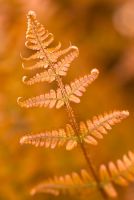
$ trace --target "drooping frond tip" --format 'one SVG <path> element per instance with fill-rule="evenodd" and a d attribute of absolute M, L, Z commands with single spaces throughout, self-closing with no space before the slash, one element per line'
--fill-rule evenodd
<path fill-rule="evenodd" d="M 134 153 L 130 151 L 129 150 L 128 155 L 124 155 L 122 160 L 118 159 L 115 165 L 113 162 L 109 162 L 108 167 L 104 165 L 101 165 L 100 168 L 100 175 L 101 185 L 102 187 L 109 197 L 114 198 L 118 197 L 117 196 L 117 193 L 114 187 L 113 183 L 116 183 L 114 184 L 122 186 L 126 186 L 130 183 L 128 182 L 134 182 Z"/>
<path fill-rule="evenodd" d="M 108 130 L 112 129 L 112 126 L 120 122 L 124 119 L 129 115 L 128 111 L 116 111 L 112 112 L 108 113 L 110 114 L 105 113 L 104 115 L 99 115 L 98 117 L 94 117 L 92 121 L 87 119 L 86 123 L 82 122 L 80 122 L 80 130 L 79 134 L 81 142 L 85 142 L 92 145 L 97 145 L 98 143 L 97 139 L 102 139 L 103 135 L 107 134 Z M 39 146 L 43 146 L 47 148 L 51 148 L 53 149 L 57 147 L 64 146 L 66 147 L 66 150 L 71 150 L 77 146 L 79 141 L 77 137 L 76 135 L 75 137 L 75 132 L 71 125 L 67 124 L 65 130 L 63 129 L 55 130 L 51 131 L 47 131 L 43 133 L 33 134 L 26 135 L 21 138 L 20 141 L 21 144 L 31 144 L 37 147 Z"/>
<path fill-rule="evenodd" d="M 52 179 L 49 179 L 45 181 L 44 182 L 39 184 L 32 189 L 30 193 L 32 194 L 30 195 L 34 195 L 37 193 L 44 193 L 51 194 L 57 196 L 62 192 L 63 193 L 70 192 L 71 194 L 78 191 L 82 189 L 88 189 L 88 190 L 96 187 L 96 183 L 88 173 L 87 171 L 83 169 L 80 174 L 80 176 L 78 173 L 74 172 L 70 175 L 68 175 L 57 177 L 56 176 Z"/>

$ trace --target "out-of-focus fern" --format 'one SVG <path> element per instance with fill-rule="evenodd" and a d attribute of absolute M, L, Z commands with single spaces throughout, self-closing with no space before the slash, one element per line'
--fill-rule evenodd
<path fill-rule="evenodd" d="M 31 194 L 34 195 L 36 193 L 42 192 L 44 193 L 48 193 L 56 196 L 60 194 L 60 192 L 64 193 L 69 192 L 71 193 L 75 193 L 81 189 L 86 189 L 90 188 L 91 189 L 96 187 L 96 183 L 86 170 L 82 169 L 80 175 L 78 173 L 74 172 L 70 175 L 68 174 L 64 176 L 56 177 L 56 175 L 53 179 L 49 179 L 44 182 L 43 182 L 35 187 L 31 190 Z"/>
<path fill-rule="evenodd" d="M 37 73 L 32 77 L 23 76 L 22 80 L 25 85 L 31 85 L 42 82 L 46 82 L 50 83 L 54 81 L 58 84 L 56 90 L 51 89 L 50 92 L 23 100 L 20 96 L 17 101 L 20 106 L 25 108 L 42 107 L 57 108 L 66 107 L 70 123 L 66 125 L 66 128 L 57 130 L 47 131 L 35 134 L 27 134 L 21 137 L 20 142 L 22 144 L 31 144 L 35 146 L 41 146 L 53 149 L 61 146 L 65 146 L 66 150 L 70 150 L 79 145 L 82 151 L 88 166 L 89 172 L 85 170 L 81 170 L 81 174 L 73 173 L 64 177 L 56 177 L 53 179 L 49 179 L 33 188 L 31 194 L 39 192 L 49 193 L 55 195 L 59 195 L 61 191 L 75 192 L 81 189 L 86 189 L 97 188 L 104 200 L 106 198 L 106 194 L 111 197 L 116 197 L 117 193 L 113 187 L 113 183 L 123 186 L 128 184 L 128 181 L 134 181 L 134 154 L 130 151 L 127 156 L 122 157 L 124 161 L 118 160 L 116 164 L 110 162 L 108 166 L 102 165 L 100 167 L 100 172 L 97 173 L 92 164 L 89 153 L 85 147 L 85 144 L 98 145 L 98 140 L 103 138 L 113 126 L 129 116 L 129 112 L 124 110 L 122 111 L 116 111 L 105 113 L 85 122 L 79 122 L 76 120 L 74 112 L 71 106 L 71 102 L 80 103 L 80 98 L 86 90 L 87 86 L 93 82 L 98 77 L 99 73 L 98 69 L 91 70 L 91 73 L 72 82 L 70 84 L 64 85 L 62 80 L 63 76 L 66 76 L 71 63 L 79 55 L 79 51 L 77 47 L 70 44 L 68 48 L 61 50 L 61 45 L 60 41 L 54 48 L 50 46 L 54 40 L 54 36 L 45 29 L 44 26 L 37 21 L 35 12 L 29 11 L 27 16 L 28 20 L 28 25 L 26 35 L 26 41 L 25 46 L 30 49 L 36 52 L 27 58 L 22 57 L 23 61 L 24 61 L 22 65 L 25 70 L 42 70 L 42 72 Z M 25 61 L 30 62 L 30 65 L 26 66 Z"/>
<path fill-rule="evenodd" d="M 128 155 L 124 155 L 122 160 L 118 159 L 115 165 L 112 161 L 108 163 L 108 167 L 104 166 L 106 165 L 101 165 L 100 168 L 100 179 L 102 182 L 102 186 L 107 194 L 108 194 L 108 196 L 112 198 L 117 197 L 117 193 L 113 185 L 114 182 L 117 185 L 123 186 L 127 186 L 130 182 L 134 182 L 134 153 L 130 151 L 129 150 Z"/>
<path fill-rule="evenodd" d="M 109 162 L 108 167 L 104 166 L 106 165 L 101 165 L 100 168 L 100 187 L 102 187 L 105 191 L 109 197 L 113 198 L 117 197 L 117 193 L 113 185 L 114 182 L 117 185 L 124 186 L 128 186 L 129 182 L 133 182 L 134 180 L 134 153 L 130 151 L 129 150 L 128 155 L 124 155 L 122 160 L 118 159 L 115 165 L 113 162 Z M 84 190 L 89 189 L 89 190 L 97 188 L 97 184 L 91 176 L 86 170 L 81 170 L 81 174 L 80 175 L 75 172 L 70 175 L 67 175 L 59 177 L 54 177 L 53 179 L 49 179 L 36 186 L 31 190 L 31 194 L 33 195 L 36 193 L 40 193 L 40 192 L 44 193 L 48 193 L 56 196 L 60 194 L 60 192 L 69 192 L 73 193 L 78 191 L 80 190 Z"/>

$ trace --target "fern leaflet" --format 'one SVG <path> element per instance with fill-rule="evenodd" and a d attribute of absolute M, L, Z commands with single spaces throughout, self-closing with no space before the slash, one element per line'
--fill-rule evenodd
<path fill-rule="evenodd" d="M 22 97 L 19 97 L 17 103 L 22 107 L 28 108 L 35 107 L 47 107 L 52 108 L 56 106 L 56 108 L 60 108 L 64 105 L 66 100 L 72 101 L 76 103 L 79 103 L 80 101 L 79 97 L 83 95 L 81 94 L 86 91 L 86 87 L 90 84 L 97 78 L 98 74 L 99 73 L 97 69 L 93 69 L 89 75 L 85 75 L 85 76 L 77 80 L 76 80 L 69 85 L 65 85 L 65 90 L 66 92 L 64 96 L 60 88 L 57 89 L 57 91 L 53 90 L 50 90 L 50 92 L 42 95 L 27 99 L 28 100 L 22 101 Z M 49 78 L 51 77 L 46 76 L 45 79 Z M 52 79 L 53 79 L 53 75 L 51 78 Z"/>
<path fill-rule="evenodd" d="M 100 115 L 97 117 L 93 117 L 93 120 L 87 120 L 85 124 L 85 122 L 80 122 L 80 132 L 85 142 L 93 145 L 97 145 L 98 143 L 97 139 L 103 139 L 103 135 L 106 135 L 108 130 L 111 130 L 113 125 L 114 125 L 121 122 L 121 121 L 129 116 L 129 112 L 127 111 L 113 111 L 108 113 L 110 114 L 104 113 L 104 115 Z"/>
<path fill-rule="evenodd" d="M 71 125 L 69 124 L 66 125 L 66 130 L 62 129 L 50 131 L 46 131 L 45 133 L 33 134 L 26 135 L 21 138 L 20 141 L 21 144 L 31 144 L 37 147 L 40 146 L 45 146 L 46 148 L 51 147 L 49 148 L 53 149 L 58 146 L 59 147 L 64 145 L 66 146 L 66 150 L 70 150 L 74 148 L 77 144 L 78 141 L 76 137 L 73 129 Z"/>

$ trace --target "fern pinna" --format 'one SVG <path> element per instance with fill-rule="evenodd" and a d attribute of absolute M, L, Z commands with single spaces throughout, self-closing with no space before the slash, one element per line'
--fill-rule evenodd
<path fill-rule="evenodd" d="M 22 96 L 18 98 L 18 104 L 22 107 L 28 108 L 37 107 L 61 108 L 62 106 L 66 107 L 67 113 L 69 117 L 69 124 L 67 124 L 65 128 L 61 128 L 57 130 L 48 131 L 35 134 L 27 134 L 20 139 L 20 144 L 31 144 L 35 146 L 41 146 L 53 149 L 61 146 L 65 146 L 66 150 L 70 150 L 79 145 L 82 151 L 90 171 L 82 170 L 81 171 L 80 175 L 75 172 L 69 175 L 58 177 L 54 177 L 54 179 L 49 179 L 36 186 L 32 189 L 31 194 L 39 192 L 49 193 L 54 195 L 58 195 L 62 192 L 70 191 L 71 193 L 77 190 L 94 188 L 98 189 L 103 199 L 107 199 L 106 195 L 113 198 L 117 196 L 117 193 L 113 185 L 114 183 L 125 187 L 130 181 L 134 181 L 134 154 L 131 152 L 124 156 L 122 160 L 118 160 L 116 164 L 110 162 L 107 167 L 101 164 L 99 173 L 96 172 L 92 164 L 89 153 L 85 148 L 85 144 L 93 145 L 97 145 L 100 139 L 101 139 L 111 130 L 113 126 L 129 116 L 129 112 L 124 110 L 120 111 L 117 110 L 99 115 L 90 120 L 79 122 L 76 120 L 74 112 L 71 106 L 71 102 L 80 103 L 80 99 L 88 86 L 98 77 L 99 73 L 98 69 L 91 70 L 90 74 L 75 80 L 69 84 L 65 85 L 63 84 L 62 77 L 67 75 L 67 72 L 73 60 L 78 57 L 79 51 L 77 47 L 70 44 L 68 48 L 61 50 L 61 43 L 58 43 L 56 47 L 50 48 L 49 45 L 53 42 L 54 38 L 53 34 L 48 32 L 44 27 L 44 26 L 37 21 L 35 12 L 29 11 L 27 16 L 28 20 L 26 36 L 26 42 L 25 44 L 27 48 L 35 51 L 36 52 L 27 58 L 22 57 L 24 62 L 22 66 L 26 70 L 35 70 L 42 69 L 42 72 L 36 74 L 32 77 L 23 76 L 23 83 L 27 85 L 32 85 L 41 82 L 46 82 L 50 83 L 56 80 L 57 86 L 56 90 L 51 89 L 48 93 L 22 100 Z M 33 65 L 27 66 L 25 65 L 25 61 L 33 61 Z"/>

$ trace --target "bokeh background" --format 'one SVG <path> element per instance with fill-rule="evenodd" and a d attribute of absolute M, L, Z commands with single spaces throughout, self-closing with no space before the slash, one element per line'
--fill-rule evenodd
<path fill-rule="evenodd" d="M 26 56 L 26 50 L 24 46 L 26 26 L 26 13 L 30 10 L 36 11 L 40 22 L 44 24 L 49 31 L 55 34 L 56 41 L 62 41 L 63 47 L 67 47 L 70 41 L 79 47 L 80 55 L 69 69 L 68 75 L 63 82 L 68 83 L 72 80 L 89 72 L 94 67 L 99 68 L 100 72 L 100 76 L 88 89 L 81 99 L 81 104 L 78 105 L 72 104 L 78 120 L 85 120 L 91 118 L 95 115 L 111 110 L 120 109 L 128 109 L 130 112 L 130 117 L 121 124 L 114 127 L 112 131 L 99 143 L 98 147 L 91 147 L 87 146 L 88 151 L 91 155 L 97 171 L 101 163 L 106 163 L 111 160 L 115 161 L 130 149 L 134 149 L 134 83 L 134 4 L 133 0 L 0 0 L 0 183 L 0 200 L 29 200 L 33 199 L 42 200 L 54 199 L 54 197 L 40 194 L 30 198 L 29 191 L 32 186 L 50 176 L 57 175 L 63 175 L 75 171 L 79 172 L 81 168 L 88 168 L 79 147 L 70 152 L 66 152 L 64 148 L 53 150 L 47 150 L 43 148 L 37 148 L 30 146 L 21 146 L 18 139 L 27 132 L 39 132 L 45 130 L 63 127 L 68 121 L 67 115 L 64 109 L 59 110 L 53 109 L 22 109 L 17 105 L 16 100 L 18 96 L 23 96 L 27 97 L 37 95 L 47 91 L 56 85 L 40 84 L 29 87 L 24 86 L 21 81 L 21 77 L 26 73 L 22 70 L 21 65 L 20 52 Z M 132 184 L 127 188 L 117 188 L 119 192 L 119 196 L 118 200 L 133 200 L 134 192 L 134 185 Z M 68 195 L 62 196 L 55 199 L 68 199 L 72 200 L 79 199 L 77 195 L 73 197 Z M 87 197 L 82 198 L 95 200 L 100 198 L 96 192 Z"/>

